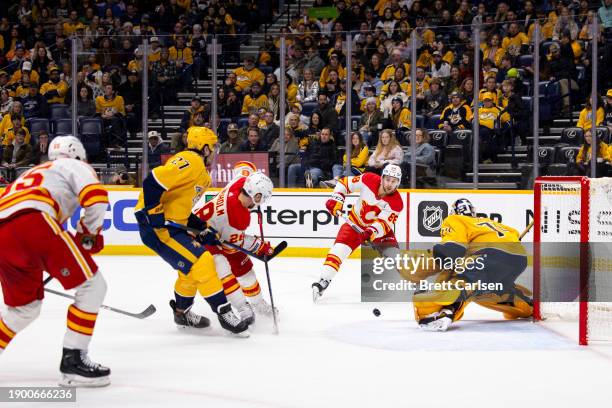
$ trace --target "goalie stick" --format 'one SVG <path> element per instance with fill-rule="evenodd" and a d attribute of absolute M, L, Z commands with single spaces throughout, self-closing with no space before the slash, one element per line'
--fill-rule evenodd
<path fill-rule="evenodd" d="M 156 307 L 151 303 L 146 309 L 139 313 L 133 313 L 120 309 L 105 305 L 101 305 L 100 308 L 128 316 L 140 319 L 146 318 L 150 316 L 156 312 Z M 75 297 L 71 295 L 62 292 L 47 288 L 44 288 L 44 291 L 50 293 L 70 299 L 75 299 Z M 46 284 L 49 280 L 53 277 L 48 277 L 45 281 Z"/>
<path fill-rule="evenodd" d="M 287 242 L 283 241 L 276 246 L 272 255 L 268 256 L 267 255 L 261 256 L 238 245 L 229 242 L 224 240 L 220 240 L 221 243 L 246 254 L 260 261 L 265 262 L 272 260 L 287 248 Z M 200 230 L 170 221 L 166 221 L 166 226 L 181 229 L 192 234 L 197 235 L 207 230 Z M 216 233 L 217 232 L 210 228 L 208 230 Z"/>

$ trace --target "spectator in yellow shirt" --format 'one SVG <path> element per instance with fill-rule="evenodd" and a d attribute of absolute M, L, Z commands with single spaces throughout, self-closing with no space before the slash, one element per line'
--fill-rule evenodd
<path fill-rule="evenodd" d="M 502 43 L 502 47 L 506 53 L 510 54 L 511 56 L 516 57 L 521 54 L 521 47 L 529 45 L 529 39 L 527 35 L 519 30 L 518 22 L 511 22 L 508 28 L 508 32 L 507 36 L 503 39 Z"/>
<path fill-rule="evenodd" d="M 481 159 L 486 163 L 491 163 L 495 161 L 500 146 L 496 136 L 496 131 L 497 123 L 501 115 L 501 111 L 494 104 L 494 94 L 490 92 L 486 92 L 481 95 L 483 106 L 478 109 L 479 121 L 479 135 L 482 147 L 481 152 Z"/>
<path fill-rule="evenodd" d="M 248 114 L 253 113 L 257 114 L 258 108 L 264 108 L 269 109 L 269 104 L 268 97 L 264 94 L 261 93 L 261 85 L 258 81 L 254 81 L 250 87 L 250 93 L 244 97 L 243 105 L 241 113 L 244 114 Z"/>
<path fill-rule="evenodd" d="M 360 132 L 355 131 L 351 133 L 351 175 L 358 175 L 362 174 L 369 159 L 369 150 Z M 341 177 L 348 176 L 345 171 L 347 160 L 347 156 L 344 152 L 342 164 L 334 164 L 332 167 L 332 171 L 333 179 L 331 180 L 322 182 L 322 186 L 333 188 Z"/>
<path fill-rule="evenodd" d="M 22 130 L 25 131 L 25 143 L 29 144 L 31 135 L 29 131 L 23 123 L 23 116 L 19 115 L 11 115 L 10 119 L 11 121 L 11 126 L 6 132 L 3 139 L 2 144 L 4 147 L 11 145 L 13 142 L 17 133 Z"/>
<path fill-rule="evenodd" d="M 575 158 L 577 166 L 582 174 L 589 174 L 590 164 L 592 157 L 592 129 L 587 129 L 584 134 L 584 142 Z M 605 162 L 609 164 L 612 160 L 612 147 L 601 140 L 598 140 L 597 151 L 597 162 L 601 163 Z"/>
<path fill-rule="evenodd" d="M 107 83 L 104 87 L 104 95 L 97 97 L 95 101 L 96 107 L 96 113 L 102 118 L 104 126 L 102 138 L 102 146 L 105 148 L 110 147 L 123 146 L 126 141 L 126 134 L 123 117 L 125 116 L 125 104 L 122 96 L 116 94 L 112 83 Z"/>
<path fill-rule="evenodd" d="M 153 63 L 159 61 L 161 57 L 162 46 L 161 48 L 160 43 L 158 36 L 150 37 L 150 41 L 151 47 L 148 51 L 148 59 L 149 63 Z"/>
<path fill-rule="evenodd" d="M 169 48 L 169 60 L 177 65 L 177 73 L 183 89 L 187 89 L 192 80 L 193 64 L 193 52 L 186 44 L 184 35 L 176 35 L 176 45 Z"/>
<path fill-rule="evenodd" d="M 60 79 L 60 70 L 56 67 L 52 67 L 50 71 L 49 77 L 49 81 L 41 86 L 40 91 L 41 95 L 45 97 L 48 104 L 63 104 L 65 101 L 65 96 L 68 91 L 68 84 L 64 81 Z"/>
<path fill-rule="evenodd" d="M 328 80 L 329 72 L 335 70 L 338 74 L 338 78 L 341 79 L 345 78 L 346 74 L 345 68 L 340 65 L 340 56 L 336 53 L 330 54 L 329 64 L 324 67 L 320 75 L 319 84 L 321 89 L 325 89 Z"/>
<path fill-rule="evenodd" d="M 262 86 L 265 78 L 263 73 L 259 69 L 255 67 L 255 57 L 249 55 L 244 58 L 243 66 L 235 69 L 234 68 L 233 72 L 236 76 L 236 84 L 235 89 L 239 92 L 248 93 L 250 89 L 254 82 L 258 82 Z"/>
<path fill-rule="evenodd" d="M 576 126 L 586 130 L 591 128 L 592 124 L 592 113 L 591 98 L 589 97 L 585 103 L 585 106 L 580 113 L 577 124 Z M 597 103 L 596 126 L 601 126 L 604 120 L 605 114 L 601 98 L 598 94 L 597 99 Z"/>
<path fill-rule="evenodd" d="M 39 74 L 36 71 L 32 70 L 32 63 L 26 60 L 22 62 L 21 69 L 15 71 L 11 77 L 10 82 L 9 80 L 9 85 L 16 84 L 20 82 L 23 74 L 28 74 L 30 78 L 30 81 L 34 82 L 38 85 L 40 80 Z"/>

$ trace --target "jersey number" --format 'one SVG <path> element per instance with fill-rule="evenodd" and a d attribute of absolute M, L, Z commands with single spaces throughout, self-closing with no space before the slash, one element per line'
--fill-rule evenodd
<path fill-rule="evenodd" d="M 6 196 L 12 192 L 20 191 L 26 189 L 39 187 L 43 183 L 44 177 L 41 171 L 47 169 L 52 166 L 53 162 L 47 162 L 32 168 L 21 175 L 17 181 L 10 186 L 6 190 L 2 196 Z"/>
<path fill-rule="evenodd" d="M 190 164 L 188 161 L 181 157 L 177 157 L 171 161 L 171 165 L 172 164 L 178 167 L 179 170 L 181 170 L 189 166 Z"/>
<path fill-rule="evenodd" d="M 488 222 L 482 222 L 475 224 L 479 226 L 484 226 L 497 233 L 497 236 L 500 238 L 504 237 L 505 235 L 506 230 L 504 230 Z"/>
<path fill-rule="evenodd" d="M 214 201 L 210 201 L 204 205 L 201 209 L 197 210 L 197 211 L 196 215 L 201 219 L 205 221 L 207 221 L 211 218 L 214 213 Z"/>

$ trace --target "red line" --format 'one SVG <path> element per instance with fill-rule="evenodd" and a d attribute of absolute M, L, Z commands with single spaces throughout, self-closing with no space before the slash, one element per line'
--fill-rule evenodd
<path fill-rule="evenodd" d="M 406 250 L 409 250 L 410 238 L 410 193 L 408 190 L 406 193 L 406 245 Z"/>

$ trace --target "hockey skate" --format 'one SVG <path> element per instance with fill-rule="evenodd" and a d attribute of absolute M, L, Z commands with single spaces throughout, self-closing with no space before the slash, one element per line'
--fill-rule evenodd
<path fill-rule="evenodd" d="M 248 302 L 245 302 L 237 308 L 238 314 L 241 320 L 248 325 L 254 324 L 255 320 L 255 315 L 254 311 L 252 307 Z"/>
<path fill-rule="evenodd" d="M 329 285 L 331 281 L 321 278 L 319 281 L 312 284 L 312 290 L 313 302 L 316 303 L 322 295 Z"/>
<path fill-rule="evenodd" d="M 422 330 L 427 331 L 446 331 L 452 322 L 454 314 L 452 310 L 448 309 L 443 309 L 438 312 L 433 313 L 424 317 L 424 318 L 419 321 L 419 326 Z"/>
<path fill-rule="evenodd" d="M 242 337 L 244 338 L 249 337 L 248 324 L 240 319 L 232 310 L 230 302 L 219 307 L 217 315 L 221 326 L 226 330 L 227 330 L 238 337 Z"/>
<path fill-rule="evenodd" d="M 63 348 L 63 352 L 60 367 L 60 372 L 63 373 L 58 385 L 65 387 L 102 387 L 110 384 L 110 369 L 99 364 L 91 361 L 88 356 L 86 350 Z"/>
<path fill-rule="evenodd" d="M 253 310 L 254 310 L 256 314 L 271 317 L 273 316 L 273 307 L 264 300 L 262 298 L 261 300 L 251 303 L 251 306 Z M 278 318 L 278 309 L 274 307 L 274 312 Z"/>
<path fill-rule="evenodd" d="M 203 316 L 197 314 L 191 311 L 191 307 L 183 311 L 177 310 L 175 300 L 170 300 L 169 304 L 172 309 L 174 313 L 174 320 L 176 324 L 179 328 L 185 328 L 189 327 L 196 328 L 205 328 L 210 326 L 210 320 Z"/>

